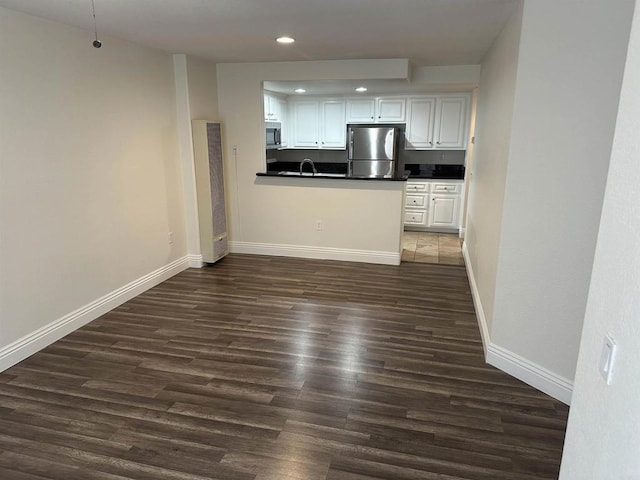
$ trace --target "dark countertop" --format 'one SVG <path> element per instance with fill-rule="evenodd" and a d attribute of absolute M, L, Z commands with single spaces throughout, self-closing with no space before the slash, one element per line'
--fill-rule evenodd
<path fill-rule="evenodd" d="M 256 176 L 274 177 L 283 178 L 301 178 L 308 179 L 353 180 L 382 181 L 406 181 L 409 177 L 408 175 L 404 175 L 386 178 L 380 177 L 349 176 L 345 173 L 319 173 L 315 175 L 306 172 L 302 175 L 300 175 L 295 172 L 288 172 L 284 173 L 280 172 L 271 171 L 267 172 L 257 172 Z"/>
<path fill-rule="evenodd" d="M 405 168 L 411 179 L 422 179 L 445 180 L 464 180 L 465 167 L 461 165 L 449 165 L 427 164 L 406 164 Z"/>
<path fill-rule="evenodd" d="M 462 181 L 464 179 L 457 176 L 452 175 L 450 176 L 438 176 L 423 174 L 425 175 L 410 174 L 408 179 L 435 180 L 458 180 Z"/>

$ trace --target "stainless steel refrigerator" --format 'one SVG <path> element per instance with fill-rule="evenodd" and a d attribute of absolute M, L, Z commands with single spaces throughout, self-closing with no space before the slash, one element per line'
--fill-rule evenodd
<path fill-rule="evenodd" d="M 397 169 L 397 160 L 399 129 L 395 127 L 370 125 L 348 125 L 348 172 L 350 176 L 387 178 L 393 177 Z"/>

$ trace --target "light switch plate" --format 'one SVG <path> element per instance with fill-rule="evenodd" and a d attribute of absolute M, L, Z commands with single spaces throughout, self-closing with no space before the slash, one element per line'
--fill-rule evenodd
<path fill-rule="evenodd" d="M 609 333 L 605 337 L 602 350 L 599 367 L 601 374 L 605 381 L 607 385 L 610 385 L 612 380 L 612 371 L 614 363 L 616 350 L 616 343 Z"/>

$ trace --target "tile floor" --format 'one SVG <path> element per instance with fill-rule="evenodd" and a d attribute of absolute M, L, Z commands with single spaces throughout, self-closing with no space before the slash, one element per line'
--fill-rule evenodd
<path fill-rule="evenodd" d="M 412 262 L 457 265 L 464 265 L 461 249 L 462 239 L 456 234 L 447 234 L 427 232 L 413 232 L 405 231 L 403 237 L 402 261 Z"/>

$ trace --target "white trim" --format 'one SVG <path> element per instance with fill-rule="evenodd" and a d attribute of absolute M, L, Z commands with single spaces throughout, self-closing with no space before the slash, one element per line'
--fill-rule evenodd
<path fill-rule="evenodd" d="M 464 242 L 462 248 L 463 255 L 471 289 L 472 296 L 482 340 L 486 362 L 495 367 L 547 394 L 568 405 L 570 404 L 574 382 L 564 377 L 560 376 L 541 366 L 509 350 L 491 342 L 490 334 L 485 314 L 482 305 L 466 242 Z"/>
<path fill-rule="evenodd" d="M 188 268 L 190 260 L 188 255 L 175 261 L 137 279 L 70 313 L 7 345 L 0 349 L 0 372 L 5 370 L 82 326 L 167 279 Z"/>
<path fill-rule="evenodd" d="M 473 303 L 474 305 L 482 341 L 485 357 L 487 356 L 487 347 L 490 343 L 490 336 L 485 314 L 482 305 L 469 254 L 466 241 L 464 241 L 462 247 L 462 252 L 467 273 L 471 289 Z"/>
<path fill-rule="evenodd" d="M 262 255 L 282 256 L 302 258 L 324 259 L 392 265 L 400 265 L 401 254 L 398 252 L 393 252 L 347 249 L 293 245 L 273 244 L 231 241 L 229 245 L 230 252 L 235 253 Z"/>
<path fill-rule="evenodd" d="M 490 364 L 564 403 L 570 405 L 573 387 L 572 381 L 555 373 L 508 350 L 495 344 L 491 343 L 488 347 L 486 357 L 486 361 Z"/>
<path fill-rule="evenodd" d="M 200 253 L 199 255 L 192 254 L 188 255 L 187 256 L 188 262 L 188 266 L 191 268 L 199 268 L 203 267 L 204 263 L 203 261 L 203 257 Z"/>

